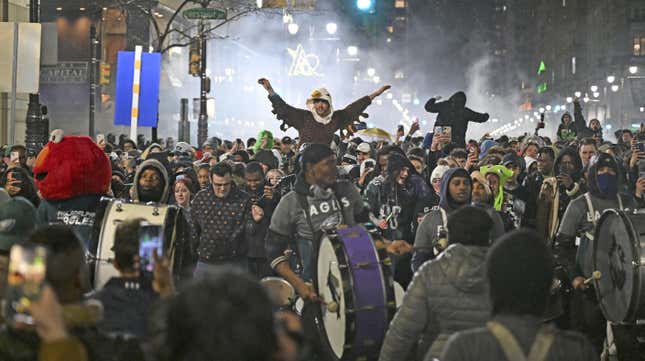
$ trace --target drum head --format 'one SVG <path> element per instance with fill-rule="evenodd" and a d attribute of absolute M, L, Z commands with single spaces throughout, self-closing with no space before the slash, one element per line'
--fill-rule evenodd
<path fill-rule="evenodd" d="M 264 277 L 260 282 L 265 289 L 266 289 L 273 304 L 280 307 L 286 307 L 290 305 L 295 299 L 295 290 L 292 285 L 285 280 L 281 278 L 277 277 Z"/>
<path fill-rule="evenodd" d="M 639 252 L 635 247 L 639 242 L 630 218 L 620 211 L 610 210 L 604 213 L 599 222 L 598 229 L 593 241 L 593 261 L 594 269 L 601 272 L 601 278 L 595 281 L 596 292 L 602 312 L 609 321 L 618 322 L 628 321 L 634 314 L 639 291 L 639 276 L 632 265 L 635 259 L 640 265 Z"/>
<path fill-rule="evenodd" d="M 322 319 L 324 328 L 328 341 L 330 347 L 337 358 L 341 359 L 343 355 L 346 338 L 346 319 L 345 310 L 346 308 L 343 291 L 344 287 L 338 260 L 334 248 L 329 238 L 325 236 L 322 239 L 319 249 L 317 267 L 317 282 L 319 295 L 328 303 L 335 299 L 338 305 L 338 310 L 335 312 L 328 311 L 327 307 L 322 306 Z M 331 293 L 333 288 L 335 294 Z"/>

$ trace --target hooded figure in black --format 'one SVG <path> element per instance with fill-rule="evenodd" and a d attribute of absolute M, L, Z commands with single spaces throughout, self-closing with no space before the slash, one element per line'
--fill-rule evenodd
<path fill-rule="evenodd" d="M 435 126 L 451 126 L 452 137 L 451 142 L 456 143 L 458 147 L 465 148 L 466 142 L 466 133 L 469 121 L 480 123 L 486 122 L 489 118 L 489 114 L 486 113 L 482 114 L 465 107 L 467 99 L 465 93 L 460 91 L 453 94 L 447 101 L 436 103 L 437 99 L 433 98 L 429 99 L 425 106 L 426 111 L 432 113 L 438 113 L 435 124 Z"/>
<path fill-rule="evenodd" d="M 403 155 L 398 152 L 391 152 L 389 155 L 386 176 L 383 182 L 372 181 L 367 187 L 364 195 L 372 211 L 382 224 L 379 226 L 383 231 L 385 238 L 389 240 L 402 240 L 411 245 L 413 244 L 419 216 L 430 211 L 431 191 L 425 182 L 416 172 L 411 162 Z M 394 271 L 394 279 L 405 288 L 412 278 L 410 263 L 411 254 L 391 255 Z"/>
<path fill-rule="evenodd" d="M 620 169 L 614 157 L 605 153 L 601 153 L 591 159 L 587 176 L 587 183 L 589 191 L 570 202 L 564 214 L 553 246 L 556 263 L 565 270 L 574 289 L 574 296 L 571 307 L 573 327 L 586 334 L 598 350 L 602 350 L 603 341 L 605 335 L 606 323 L 594 297 L 589 297 L 594 292 L 584 292 L 593 285 L 585 285 L 584 280 L 592 275 L 593 269 L 593 259 L 591 243 L 594 239 L 595 229 L 602 213 L 608 209 L 635 209 L 643 206 L 634 197 L 619 193 L 621 178 Z M 580 237 L 579 246 L 576 248 L 576 237 Z M 618 338 L 614 324 L 614 336 Z M 639 357 L 626 359 L 637 359 Z"/>

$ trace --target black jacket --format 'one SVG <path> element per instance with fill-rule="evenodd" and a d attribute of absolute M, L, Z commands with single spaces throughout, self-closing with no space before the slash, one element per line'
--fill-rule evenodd
<path fill-rule="evenodd" d="M 131 335 L 141 338 L 147 335 L 148 314 L 152 304 L 159 298 L 152 288 L 152 283 L 149 278 L 129 279 L 118 277 L 113 277 L 105 284 L 103 288 L 94 295 L 93 298 L 99 300 L 103 306 L 103 320 L 97 325 L 102 332 L 109 334 Z"/>
<path fill-rule="evenodd" d="M 481 123 L 485 122 L 490 118 L 487 113 L 482 114 L 465 107 L 467 98 L 464 92 L 457 92 L 450 97 L 449 100 L 437 103 L 435 98 L 429 99 L 425 106 L 426 111 L 432 113 L 438 113 L 435 126 L 452 126 L 452 142 L 457 144 L 458 147 L 465 148 L 466 140 L 466 133 L 469 121 Z"/>

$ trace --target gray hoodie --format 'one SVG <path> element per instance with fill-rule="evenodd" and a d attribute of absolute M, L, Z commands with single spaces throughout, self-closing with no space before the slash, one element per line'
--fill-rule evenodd
<path fill-rule="evenodd" d="M 153 168 L 160 172 L 162 178 L 163 186 L 163 190 L 161 194 L 161 198 L 159 203 L 167 204 L 169 199 L 170 181 L 167 169 L 165 167 L 162 163 L 155 159 L 148 159 L 141 163 L 136 172 L 133 183 L 135 183 L 131 189 L 131 200 L 135 202 L 141 202 L 140 199 L 139 180 L 143 171 L 148 168 Z"/>

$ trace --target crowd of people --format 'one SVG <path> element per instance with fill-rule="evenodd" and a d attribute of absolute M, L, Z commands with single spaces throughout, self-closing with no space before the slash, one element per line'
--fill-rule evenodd
<path fill-rule="evenodd" d="M 612 324 L 608 327 L 593 291 L 589 245 L 602 210 L 645 208 L 645 133 L 623 130 L 605 135 L 598 120 L 585 121 L 580 102 L 574 101 L 574 114 L 563 114 L 555 139 L 535 133 L 494 139 L 486 133 L 467 141 L 468 122 L 486 122 L 489 115 L 466 108 L 466 94 L 459 92 L 443 102 L 434 97 L 427 102 L 426 111 L 438 114 L 433 128 L 423 133 L 417 120 L 407 131 L 400 126 L 391 139 L 371 139 L 355 132 L 368 105 L 390 87 L 383 87 L 336 112 L 327 89 L 314 90 L 304 110 L 288 105 L 265 79 L 261 79 L 277 118 L 300 133 L 298 138 L 279 137 L 263 129 L 256 138 L 228 140 L 212 138 L 197 147 L 171 138 L 149 141 L 108 134 L 92 140 L 111 163 L 110 189 L 98 196 L 78 195 L 64 201 L 47 199 L 37 185 L 47 175 L 33 170 L 41 154 L 20 145 L 4 146 L 0 182 L 0 272 L 8 273 L 11 247 L 16 244 L 38 244 L 48 248 L 46 280 L 38 298 L 28 307 L 35 323 L 26 326 L 6 318 L 0 335 L 0 360 L 326 360 L 314 320 L 314 308 L 325 301 L 312 284 L 318 241 L 325 230 L 342 225 L 369 224 L 378 230 L 381 244 L 390 256 L 393 278 L 406 292 L 381 345 L 379 360 L 597 360 L 609 354 L 608 331 L 619 347 L 621 360 L 636 360 L 640 355 L 634 326 Z M 113 243 L 115 275 L 100 290 L 92 287 L 87 255 L 97 251 L 91 233 L 101 195 L 136 203 L 172 205 L 181 211 L 182 225 L 177 247 L 181 247 L 181 266 L 160 249 L 151 272 L 142 271 L 139 258 L 141 218 L 128 219 L 117 226 Z M 278 276 L 289 282 L 306 304 L 299 313 L 277 308 L 258 281 L 267 276 Z M 0 276 L 0 295 L 7 289 L 6 276 Z M 553 288 L 555 278 L 562 286 Z"/>

